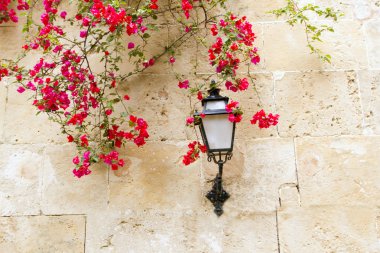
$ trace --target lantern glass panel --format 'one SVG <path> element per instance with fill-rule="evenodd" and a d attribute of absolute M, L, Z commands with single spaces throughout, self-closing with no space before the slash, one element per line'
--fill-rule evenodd
<path fill-rule="evenodd" d="M 233 127 L 233 123 L 228 120 L 228 114 L 217 114 L 215 115 L 208 115 L 202 120 L 204 129 L 208 144 L 210 150 L 227 149 L 232 149 Z"/>
<path fill-rule="evenodd" d="M 225 109 L 226 104 L 224 100 L 221 100 L 217 101 L 207 101 L 205 105 L 205 110 L 214 110 Z"/>

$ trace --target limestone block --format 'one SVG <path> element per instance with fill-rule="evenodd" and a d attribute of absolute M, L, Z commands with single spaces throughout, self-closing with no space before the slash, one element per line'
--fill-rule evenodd
<path fill-rule="evenodd" d="M 321 37 L 325 41 L 321 44 L 314 44 L 325 53 L 331 55 L 332 59 L 332 63 L 323 63 L 316 55 L 310 54 L 310 50 L 307 47 L 307 40 L 303 26 L 297 26 L 291 27 L 286 23 L 265 24 L 264 29 L 264 38 L 265 44 L 262 53 L 265 63 L 266 70 L 319 70 L 324 69 L 328 70 L 335 69 L 362 69 L 368 66 L 362 23 L 354 21 L 343 20 L 338 23 L 332 24 L 335 30 L 335 33 L 327 33 Z M 321 22 L 315 23 L 321 25 Z M 322 24 L 331 24 L 327 22 Z"/>
<path fill-rule="evenodd" d="M 225 215 L 218 219 L 212 211 L 188 212 L 184 213 L 168 212 L 163 213 L 150 210 L 138 212 L 133 212 L 128 210 L 123 213 L 113 212 L 104 212 L 93 214 L 88 217 L 86 252 L 191 252 L 208 252 L 212 253 L 231 252 L 246 252 L 273 253 L 277 252 L 276 222 L 274 214 L 260 215 L 247 214 L 243 215 Z"/>
<path fill-rule="evenodd" d="M 5 142 L 12 143 L 41 143 L 54 142 L 59 143 L 66 142 L 66 137 L 62 135 L 58 124 L 53 122 L 49 121 L 47 115 L 43 114 L 36 115 L 37 110 L 34 106 L 30 105 L 20 105 L 8 103 L 6 107 L 5 118 L 4 130 L 4 134 L 3 134 Z"/>
<path fill-rule="evenodd" d="M 299 191 L 297 185 L 293 183 L 292 184 L 286 183 L 288 184 L 284 184 L 279 187 L 279 195 L 280 205 L 281 207 L 288 206 L 296 206 L 294 207 L 300 206 L 300 196 Z"/>
<path fill-rule="evenodd" d="M 288 183 L 297 184 L 293 139 L 267 138 L 269 139 L 260 139 L 252 141 L 247 141 L 247 143 L 239 143 L 235 146 L 233 159 L 225 164 L 223 175 L 225 189 L 231 196 L 225 204 L 225 212 L 230 212 L 234 210 L 242 212 L 263 212 L 274 211 L 279 205 L 279 189 L 281 185 Z M 203 193 L 205 196 L 212 186 L 212 179 L 217 175 L 217 164 L 207 162 L 205 158 L 203 161 L 203 181 Z M 202 204 L 212 209 L 212 205 L 204 196 Z"/>
<path fill-rule="evenodd" d="M 373 71 L 363 70 L 358 73 L 359 83 L 364 114 L 365 118 L 364 117 L 365 122 L 364 131 L 365 134 L 380 134 L 379 124 L 380 126 L 380 100 L 378 99 L 380 95 L 380 71 Z"/>
<path fill-rule="evenodd" d="M 120 93 L 129 95 L 131 99 L 125 103 L 130 112 L 135 116 L 142 117 L 147 121 L 149 126 L 148 129 L 150 136 L 149 140 L 159 140 L 163 141 L 168 140 L 184 140 L 186 137 L 185 130 L 186 118 L 190 112 L 188 100 L 186 96 L 187 92 L 178 88 L 178 82 L 174 75 L 139 75 L 128 80 L 124 83 L 120 85 Z M 116 110 L 120 112 L 125 110 L 121 107 Z"/>
<path fill-rule="evenodd" d="M 0 59 L 13 59 L 21 52 L 23 43 L 22 26 L 18 25 L 20 26 L 0 26 Z"/>
<path fill-rule="evenodd" d="M 7 90 L 5 86 L 5 82 L 1 81 L 3 82 L 0 82 L 0 143 L 2 143 L 4 141 L 3 136 L 4 130 L 5 112 L 6 103 L 7 95 Z"/>
<path fill-rule="evenodd" d="M 72 162 L 73 157 L 77 155 L 75 147 L 69 144 L 65 145 L 51 145 L 47 146 L 44 158 L 43 180 L 42 191 L 42 210 L 44 214 L 84 214 L 98 208 L 104 208 L 107 204 L 107 194 L 108 184 L 107 180 L 108 168 L 101 164 L 91 167 L 92 173 L 79 179 L 74 176 L 72 172 L 74 166 Z"/>
<path fill-rule="evenodd" d="M 333 10 L 338 10 L 344 14 L 344 15 L 341 19 L 354 19 L 355 2 L 362 3 L 368 1 L 366 0 L 342 0 L 338 1 L 332 0 L 315 0 L 315 4 L 323 8 L 326 8 L 331 7 L 335 9 Z M 324 19 L 323 15 L 322 17 L 318 17 L 318 19 Z"/>
<path fill-rule="evenodd" d="M 176 46 L 181 46 L 175 52 L 174 56 L 176 60 L 174 64 L 170 64 L 170 71 L 176 73 L 181 74 L 185 76 L 185 78 L 189 78 L 189 75 L 196 72 L 196 66 L 199 55 L 200 50 L 207 50 L 199 43 L 194 39 L 186 39 L 190 36 L 181 37 L 184 32 L 183 30 L 183 26 L 177 26 L 173 25 L 168 27 L 168 31 L 169 37 L 168 46 L 173 44 Z M 169 59 L 170 55 L 165 55 L 167 62 Z M 200 34 L 204 34 L 204 31 L 201 31 Z"/>
<path fill-rule="evenodd" d="M 380 15 L 380 7 L 379 3 L 375 0 L 344 0 L 340 1 L 330 0 L 317 0 L 316 3 L 324 7 L 333 7 L 338 10 L 342 11 L 346 15 L 344 15 L 343 19 L 352 19 L 354 18 L 358 20 L 363 20 L 365 21 L 369 19 L 377 19 Z"/>
<path fill-rule="evenodd" d="M 0 217 L 0 251 L 3 252 L 26 253 L 38 252 L 42 253 L 59 252 L 65 253 L 74 252 L 84 252 L 85 224 L 85 217 L 81 216 L 23 216 L 19 217 Z"/>
<path fill-rule="evenodd" d="M 150 37 L 146 39 L 148 44 L 146 45 L 144 50 L 144 54 L 148 61 L 152 57 L 162 54 L 165 50 L 168 44 L 168 27 L 165 25 L 159 25 L 157 31 L 151 30 L 147 31 Z M 128 43 L 133 42 L 136 48 L 138 46 L 142 47 L 146 42 L 138 36 L 134 35 L 130 36 L 126 35 L 122 39 L 122 44 L 125 48 L 125 50 L 122 54 L 123 63 L 120 64 L 120 74 L 127 74 L 135 70 L 135 66 L 130 63 L 128 53 L 132 50 L 128 48 Z M 169 67 L 167 62 L 168 58 L 167 54 L 166 54 L 157 59 L 154 65 L 144 70 L 144 73 L 161 74 L 165 74 L 169 72 Z M 135 57 L 131 57 L 132 61 L 139 59 Z M 138 67 L 142 67 L 142 64 Z"/>
<path fill-rule="evenodd" d="M 294 208 L 282 210 L 278 212 L 279 243 L 281 252 L 286 253 L 304 253 L 337 252 L 374 253 L 380 251 L 380 246 L 377 235 L 376 218 L 376 210 L 363 207 L 314 207 L 312 208 Z"/>
<path fill-rule="evenodd" d="M 272 1 L 262 0 L 255 1 L 243 0 L 238 0 L 236 1 L 227 1 L 227 5 L 230 10 L 235 14 L 241 16 L 246 16 L 250 21 L 255 23 L 259 22 L 276 21 L 277 19 L 275 15 L 268 13 L 270 11 L 277 9 L 282 8 L 286 6 L 286 0 L 276 0 Z M 280 18 L 281 20 L 284 18 Z"/>
<path fill-rule="evenodd" d="M 366 22 L 365 29 L 365 33 L 368 51 L 369 63 L 371 68 L 375 68 L 379 69 L 380 67 L 380 53 L 378 49 L 379 49 L 380 39 L 380 21 L 376 20 L 374 20 L 367 23 Z"/>
<path fill-rule="evenodd" d="M 40 207 L 40 186 L 42 182 L 41 173 L 42 175 L 42 162 L 43 164 L 42 146 L 36 145 L 12 145 L 4 144 L 0 146 L 0 215 L 34 215 L 39 213 Z"/>
<path fill-rule="evenodd" d="M 261 129 L 256 125 L 252 125 L 250 121 L 255 113 L 262 109 L 263 109 L 268 113 L 276 113 L 276 110 L 273 97 L 274 94 L 273 87 L 274 82 L 272 74 L 258 73 L 251 73 L 253 80 L 252 80 L 242 73 L 242 78 L 246 77 L 249 80 L 250 86 L 248 90 L 236 93 L 223 91 L 223 94 L 229 96 L 231 100 L 238 101 L 240 102 L 239 106 L 244 110 L 243 119 L 236 127 L 236 139 L 248 140 L 250 139 L 266 137 L 277 136 L 277 130 L 275 126 L 267 129 Z"/>
<path fill-rule="evenodd" d="M 357 134 L 361 132 L 362 114 L 358 86 L 355 72 L 309 72 L 307 73 L 288 73 L 280 80 L 276 81 L 275 86 L 275 95 L 277 111 L 280 115 L 280 122 L 278 126 L 280 136 L 299 136 L 308 135 L 315 136 L 345 134 Z"/>
<path fill-rule="evenodd" d="M 380 165 L 380 161 L 378 157 L 378 149 L 380 142 L 380 137 L 321 137 L 319 138 L 304 138 L 296 139 L 296 151 L 301 200 L 303 206 L 316 205 L 345 205 L 350 206 L 357 205 L 378 206 L 380 197 L 379 180 L 380 180 L 378 170 Z"/>
<path fill-rule="evenodd" d="M 86 241 L 86 252 L 92 253 L 99 252 L 162 252 L 186 252 L 186 247 L 184 244 L 186 241 L 186 234 L 184 224 L 183 215 L 176 213 L 161 213 L 144 211 L 140 212 L 133 212 L 128 210 L 124 212 L 115 212 L 113 208 L 112 211 L 103 211 L 96 214 L 95 213 L 88 216 L 88 221 Z"/>
<path fill-rule="evenodd" d="M 141 148 L 137 148 L 129 144 L 125 150 L 121 150 L 127 162 L 126 172 L 120 176 L 119 172 L 114 173 L 110 173 L 110 186 L 109 206 L 114 210 L 122 210 L 126 209 L 141 210 L 148 208 L 153 208 L 159 210 L 166 210 L 196 208 L 201 204 L 200 177 L 199 173 L 201 164 L 198 162 L 193 165 L 185 167 L 182 163 L 182 157 L 187 151 L 187 142 L 180 142 L 176 145 L 163 142 L 150 142 Z"/>
<path fill-rule="evenodd" d="M 187 221 L 188 231 L 194 231 L 194 233 L 188 233 L 190 238 L 188 245 L 187 252 L 202 252 L 219 253 L 224 252 L 228 253 L 243 252 L 273 253 L 278 252 L 276 229 L 276 220 L 275 213 L 258 214 L 246 213 L 240 213 L 234 210 L 226 210 L 224 214 L 218 218 L 213 212 L 212 208 L 207 209 L 196 213 L 196 216 L 190 216 Z"/>

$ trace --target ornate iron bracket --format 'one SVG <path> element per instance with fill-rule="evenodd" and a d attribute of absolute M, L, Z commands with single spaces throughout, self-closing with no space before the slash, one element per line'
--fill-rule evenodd
<path fill-rule="evenodd" d="M 212 153 L 208 153 L 208 161 L 211 162 L 212 160 L 217 164 L 219 168 L 219 172 L 215 178 L 214 181 L 213 185 L 212 190 L 208 192 L 206 196 L 211 202 L 214 206 L 215 207 L 214 212 L 220 217 L 223 213 L 223 206 L 224 202 L 231 196 L 223 189 L 222 181 L 223 169 L 224 162 L 225 163 L 232 158 L 232 153 L 230 152 L 223 154 L 220 152 L 217 154 L 219 159 L 217 161 L 216 154 Z M 222 156 L 224 155 L 224 159 L 222 159 L 223 157 Z"/>

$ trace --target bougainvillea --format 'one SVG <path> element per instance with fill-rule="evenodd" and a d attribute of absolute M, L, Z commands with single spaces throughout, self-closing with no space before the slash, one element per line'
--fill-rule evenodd
<path fill-rule="evenodd" d="M 167 4 L 162 5 L 156 0 L 146 0 L 131 4 L 127 1 L 107 0 L 86 0 L 74 1 L 76 8 L 65 9 L 59 0 L 42 0 L 43 7 L 38 21 L 32 18 L 33 10 L 39 1 L 25 1 L 19 0 L 14 2 L 18 11 L 28 10 L 23 30 L 27 33 L 26 42 L 22 47 L 22 54 L 17 60 L 3 59 L 0 65 L 0 79 L 13 77 L 19 93 L 28 92 L 32 97 L 32 104 L 38 112 L 47 114 L 50 120 L 58 123 L 68 142 L 76 145 L 78 152 L 72 160 L 74 175 L 79 178 L 91 174 L 91 166 L 95 163 L 102 162 L 116 171 L 126 163 L 120 157 L 118 149 L 130 142 L 139 147 L 144 145 L 149 135 L 149 128 L 146 120 L 129 112 L 127 103 L 134 98 L 119 94 L 118 87 L 135 75 L 141 73 L 162 61 L 167 62 L 172 66 L 176 63 L 176 53 L 187 40 L 202 41 L 203 49 L 208 55 L 208 60 L 215 72 L 207 80 L 216 79 L 211 85 L 190 81 L 191 75 L 187 76 L 177 75 L 177 86 L 173 81 L 173 88 L 179 88 L 189 93 L 190 115 L 184 124 L 195 129 L 193 113 L 209 89 L 222 88 L 234 92 L 246 92 L 255 85 L 239 73 L 243 66 L 248 66 L 248 74 L 251 67 L 260 63 L 259 49 L 255 45 L 256 37 L 254 24 L 248 22 L 247 17 L 239 17 L 228 10 L 225 4 L 226 0 L 169 0 Z M 171 44 L 165 46 L 160 53 L 153 55 L 147 50 L 152 32 L 161 28 L 155 20 L 167 14 L 171 16 L 171 22 L 179 22 L 181 33 Z M 274 126 L 278 123 L 279 115 L 267 114 L 262 109 L 253 116 L 251 123 L 263 128 Z M 206 147 L 197 140 L 188 144 L 189 150 L 183 157 L 183 164 L 188 165 L 197 160 L 201 153 L 207 152 Z M 0 22 L 18 22 L 17 13 L 11 8 L 12 0 L 1 0 L 0 5 Z M 239 106 L 239 102 L 231 101 L 226 108 L 229 113 L 229 121 L 238 123 L 242 120 L 243 111 Z M 30 68 L 20 65 L 20 61 L 34 51 L 38 51 L 41 56 Z M 121 56 L 124 51 L 128 52 L 128 61 L 135 67 L 129 73 L 123 73 L 120 69 L 123 60 Z M 97 56 L 104 68 L 95 70 L 90 59 L 93 54 Z M 202 32 L 204 27 L 212 37 L 212 41 L 205 41 Z M 220 14 L 220 8 L 225 8 L 225 14 Z M 76 31 L 74 36 L 66 31 Z"/>

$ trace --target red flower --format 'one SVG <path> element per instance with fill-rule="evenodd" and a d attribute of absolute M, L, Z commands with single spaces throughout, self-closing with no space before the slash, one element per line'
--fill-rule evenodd
<path fill-rule="evenodd" d="M 234 110 L 232 109 L 235 109 L 237 106 L 238 108 L 239 102 L 231 100 L 232 101 L 228 104 L 227 104 L 225 108 L 228 113 L 230 113 Z"/>
<path fill-rule="evenodd" d="M 182 159 L 183 164 L 187 166 L 188 165 L 196 161 L 200 156 L 200 152 L 204 153 L 208 151 L 207 150 L 206 146 L 203 145 L 199 142 L 195 141 L 188 144 L 189 149 L 187 153 L 183 157 L 183 161 Z"/>
<path fill-rule="evenodd" d="M 129 42 L 128 45 L 128 49 L 133 49 L 135 46 L 136 45 L 132 42 Z"/>
<path fill-rule="evenodd" d="M 105 114 L 108 116 L 112 114 L 113 111 L 111 109 L 107 109 L 106 111 L 105 109 Z"/>
<path fill-rule="evenodd" d="M 230 115 L 229 113 L 229 120 L 230 122 L 234 122 L 238 123 L 241 122 L 242 118 L 242 115 L 241 114 L 237 114 L 235 115 L 231 113 Z"/>
<path fill-rule="evenodd" d="M 150 3 L 149 8 L 153 10 L 157 10 L 158 9 L 157 0 L 151 0 L 151 5 Z"/>
<path fill-rule="evenodd" d="M 88 140 L 86 135 L 82 135 L 80 138 L 81 142 L 81 146 L 86 147 L 89 145 Z"/>
<path fill-rule="evenodd" d="M 21 86 L 19 88 L 18 86 L 17 92 L 19 93 L 23 93 L 25 90 L 25 88 Z"/>
<path fill-rule="evenodd" d="M 216 25 L 214 24 L 213 24 L 210 29 L 210 31 L 211 31 L 213 36 L 216 36 L 218 34 L 218 30 Z"/>
<path fill-rule="evenodd" d="M 182 0 L 182 10 L 183 10 L 185 15 L 188 20 L 190 16 L 190 15 L 189 11 L 193 9 L 193 7 L 189 1 L 187 0 Z"/>
<path fill-rule="evenodd" d="M 194 122 L 194 118 L 192 117 L 187 117 L 186 121 L 186 125 L 192 125 Z"/>
<path fill-rule="evenodd" d="M 179 82 L 178 87 L 182 89 L 188 89 L 189 87 L 189 81 L 187 80 L 183 80 L 185 81 Z"/>
<path fill-rule="evenodd" d="M 63 19 L 65 19 L 67 15 L 67 12 L 66 11 L 62 11 L 60 14 L 60 17 Z"/>
<path fill-rule="evenodd" d="M 126 100 L 130 100 L 130 97 L 128 95 L 124 95 L 123 99 Z"/>
<path fill-rule="evenodd" d="M 264 110 L 260 110 L 260 111 L 256 113 L 253 117 L 251 121 L 251 124 L 256 124 L 258 121 L 259 128 L 268 128 L 271 126 L 276 126 L 278 123 L 279 116 L 278 114 L 274 115 L 271 113 L 268 115 L 267 116 Z"/>
<path fill-rule="evenodd" d="M 73 136 L 69 135 L 67 137 L 68 142 L 73 142 L 74 140 Z"/>
<path fill-rule="evenodd" d="M 202 99 L 203 101 L 203 95 L 201 91 L 198 91 L 197 95 L 197 99 L 201 101 Z"/>

